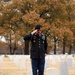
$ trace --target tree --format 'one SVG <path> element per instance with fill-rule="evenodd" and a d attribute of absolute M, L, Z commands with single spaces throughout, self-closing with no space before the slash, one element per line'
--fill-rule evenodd
<path fill-rule="evenodd" d="M 65 6 L 66 14 L 66 18 L 65 18 L 67 22 L 68 20 L 68 23 L 66 27 L 67 27 L 72 31 L 72 35 L 74 33 L 71 28 L 73 27 L 73 23 L 75 22 L 73 22 L 75 19 L 75 13 L 74 15 L 75 11 L 74 9 L 75 7 L 75 2 L 73 0 L 70 0 L 66 1 Z M 70 37 L 69 43 L 70 47 L 69 50 L 69 54 L 71 54 L 72 45 L 73 41 L 72 43 L 73 39 L 71 38 Z M 73 36 L 72 36 L 73 38 L 75 37 Z"/>
<path fill-rule="evenodd" d="M 69 55 L 71 51 L 71 45 L 73 44 L 75 36 L 75 30 L 73 29 L 75 26 L 74 22 L 75 20 L 75 13 L 74 15 L 75 11 L 74 9 L 75 7 L 75 2 L 72 1 L 74 0 L 10 0 L 12 1 L 7 0 L 7 2 L 2 2 L 1 0 L 0 5 L 0 26 L 1 32 L 0 30 L 0 35 L 2 35 L 7 39 L 9 40 L 6 40 L 10 43 L 9 47 L 10 47 L 10 52 L 12 52 L 14 53 L 17 48 L 17 46 L 20 46 L 18 45 L 17 45 L 19 41 L 23 44 L 24 44 L 23 38 L 24 36 L 25 35 L 29 33 L 34 30 L 34 26 L 37 24 L 41 24 L 43 27 L 43 31 L 47 36 L 49 44 L 52 45 L 51 41 L 53 40 L 54 44 L 54 48 L 53 51 L 54 49 L 54 54 L 56 54 L 56 49 L 57 51 L 56 45 L 58 42 L 59 40 L 63 45 L 63 51 L 64 49 L 63 53 L 65 53 L 65 46 L 66 48 L 67 44 L 70 49 L 69 50 Z M 13 42 L 14 44 L 14 48 L 12 48 L 12 44 Z M 13 49 L 13 51 L 11 51 L 11 49 Z"/>

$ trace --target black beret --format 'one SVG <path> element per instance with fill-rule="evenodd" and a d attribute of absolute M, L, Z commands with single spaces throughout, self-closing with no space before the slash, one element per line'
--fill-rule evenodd
<path fill-rule="evenodd" d="M 35 26 L 35 29 L 41 29 L 42 26 L 38 24 L 38 25 Z"/>

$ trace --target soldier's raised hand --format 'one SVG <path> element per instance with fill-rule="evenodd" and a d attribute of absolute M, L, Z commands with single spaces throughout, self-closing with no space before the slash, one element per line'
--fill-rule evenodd
<path fill-rule="evenodd" d="M 37 30 L 33 30 L 35 31 L 31 32 L 32 35 L 37 32 Z"/>

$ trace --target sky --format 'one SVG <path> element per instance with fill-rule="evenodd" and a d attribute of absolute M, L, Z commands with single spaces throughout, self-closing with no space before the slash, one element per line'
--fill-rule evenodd
<path fill-rule="evenodd" d="M 0 36 L 0 41 L 5 42 L 6 42 L 5 38 L 3 37 L 5 36 Z"/>

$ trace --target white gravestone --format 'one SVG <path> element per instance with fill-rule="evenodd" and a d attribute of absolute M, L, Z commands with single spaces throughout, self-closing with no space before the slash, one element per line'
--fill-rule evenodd
<path fill-rule="evenodd" d="M 67 61 L 63 61 L 61 62 L 60 63 L 60 75 L 69 75 L 68 72 L 68 66 Z"/>
<path fill-rule="evenodd" d="M 49 59 L 45 59 L 45 69 L 49 68 L 50 64 L 49 63 Z"/>
<path fill-rule="evenodd" d="M 72 68 L 73 64 L 73 62 L 72 58 L 68 58 L 67 60 L 68 66 L 68 68 Z"/>
<path fill-rule="evenodd" d="M 59 75 L 59 69 L 55 68 L 48 68 L 46 71 L 46 75 Z"/>

